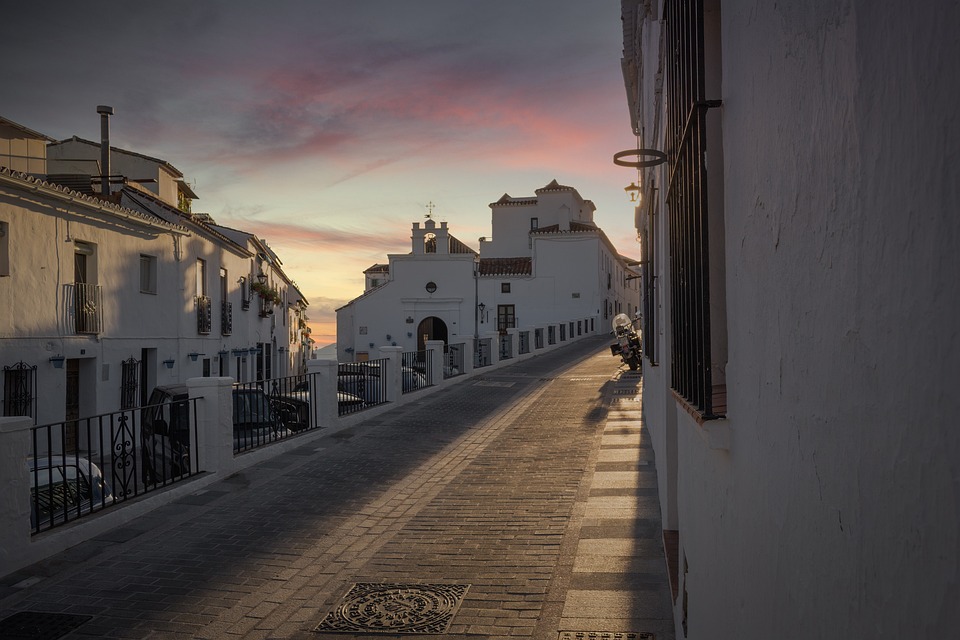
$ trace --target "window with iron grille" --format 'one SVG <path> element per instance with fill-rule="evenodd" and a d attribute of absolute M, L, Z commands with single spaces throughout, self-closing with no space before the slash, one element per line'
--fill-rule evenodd
<path fill-rule="evenodd" d="M 707 95 L 720 95 L 720 0 L 670 0 L 665 3 L 666 32 L 665 36 L 666 102 L 666 143 L 670 162 L 666 201 L 668 209 L 671 288 L 670 295 L 672 331 L 671 346 L 671 387 L 703 419 L 723 417 L 725 410 L 726 319 L 723 264 L 722 147 L 719 111 L 707 112 L 720 105 L 720 100 L 708 100 Z M 708 183 L 708 166 L 714 181 Z"/>
<path fill-rule="evenodd" d="M 659 345 L 658 338 L 660 309 L 657 300 L 659 294 L 657 269 L 660 265 L 660 259 L 657 251 L 656 242 L 658 226 L 658 214 L 659 200 L 656 196 L 657 187 L 651 180 L 650 189 L 650 197 L 644 198 L 644 202 L 650 203 L 647 210 L 647 224 L 643 231 L 641 244 L 642 276 L 641 280 L 643 293 L 642 298 L 643 311 L 642 324 L 643 346 L 644 354 L 652 365 L 659 365 Z"/>
<path fill-rule="evenodd" d="M 139 380 L 140 362 L 132 357 L 121 362 L 121 409 L 127 409 L 137 407 L 137 397 L 139 389 Z"/>
<path fill-rule="evenodd" d="M 36 417 L 36 385 L 37 367 L 28 365 L 21 361 L 14 365 L 3 367 L 3 416 L 23 416 Z"/>

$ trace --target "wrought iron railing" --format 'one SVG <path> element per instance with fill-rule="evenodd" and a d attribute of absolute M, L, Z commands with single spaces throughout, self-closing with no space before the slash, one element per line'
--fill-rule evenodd
<path fill-rule="evenodd" d="M 228 301 L 222 301 L 221 306 L 221 334 L 227 336 L 232 334 L 232 322 L 233 318 L 232 309 L 232 303 Z"/>
<path fill-rule="evenodd" d="M 498 345 L 499 343 L 499 360 L 505 360 L 513 357 L 513 335 L 506 333 L 499 336 Z"/>
<path fill-rule="evenodd" d="M 530 353 L 530 348 L 529 331 L 522 331 L 518 333 L 518 354 L 521 355 Z"/>
<path fill-rule="evenodd" d="M 316 373 L 312 373 L 269 379 L 264 385 L 270 399 L 271 407 L 278 417 L 285 431 L 296 433 L 322 427 L 319 421 L 321 404 L 327 400 L 319 397 L 318 388 L 318 377 Z"/>
<path fill-rule="evenodd" d="M 80 419 L 32 427 L 32 457 L 29 463 L 31 482 L 31 529 L 35 534 L 92 514 L 148 492 L 182 481 L 199 472 L 195 450 L 197 439 L 197 398 L 147 406 Z M 66 446 L 72 432 L 76 434 L 76 446 Z"/>
<path fill-rule="evenodd" d="M 379 359 L 361 362 L 338 363 L 338 415 L 345 415 L 387 402 L 387 369 L 389 365 L 389 359 Z"/>
<path fill-rule="evenodd" d="M 242 453 L 286 438 L 301 432 L 319 428 L 319 401 L 315 373 L 243 383 L 233 384 L 233 453 Z"/>
<path fill-rule="evenodd" d="M 476 343 L 476 348 L 474 354 L 474 368 L 480 368 L 492 365 L 491 358 L 491 354 L 492 342 L 491 338 L 481 338 Z"/>
<path fill-rule="evenodd" d="M 197 321 L 198 333 L 202 335 L 208 335 L 212 329 L 212 303 L 210 297 L 205 295 L 196 296 Z"/>
<path fill-rule="evenodd" d="M 101 289 L 99 285 L 80 283 L 73 283 L 73 290 L 75 331 L 79 334 L 98 334 L 102 331 L 101 296 Z"/>
<path fill-rule="evenodd" d="M 402 393 L 408 393 L 428 387 L 432 378 L 432 350 L 418 350 L 420 351 L 406 352 L 402 353 L 401 363 Z"/>
<path fill-rule="evenodd" d="M 444 379 L 451 378 L 464 373 L 464 361 L 465 343 L 460 343 L 456 344 L 450 344 L 446 345 L 444 357 L 443 375 Z"/>
<path fill-rule="evenodd" d="M 538 328 L 534 330 L 534 349 L 540 349 L 544 348 L 544 334 L 542 328 Z"/>

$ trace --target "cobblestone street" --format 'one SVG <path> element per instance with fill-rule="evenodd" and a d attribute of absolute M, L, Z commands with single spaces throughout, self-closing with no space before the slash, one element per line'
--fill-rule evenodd
<path fill-rule="evenodd" d="M 341 431 L 318 439 L 208 487 L 55 558 L 7 577 L 0 586 L 0 619 L 25 611 L 89 615 L 68 638 L 329 638 L 411 636 L 551 639 L 589 637 L 568 632 L 603 632 L 595 638 L 626 638 L 626 632 L 673 639 L 672 605 L 663 554 L 654 460 L 640 423 L 640 375 L 619 368 L 602 338 L 592 338 L 451 386 Z"/>

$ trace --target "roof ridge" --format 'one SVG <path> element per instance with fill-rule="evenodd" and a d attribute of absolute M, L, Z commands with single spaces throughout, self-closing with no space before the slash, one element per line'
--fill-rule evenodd
<path fill-rule="evenodd" d="M 64 194 L 88 204 L 95 205 L 115 212 L 133 216 L 146 222 L 174 228 L 186 232 L 190 232 L 187 227 L 161 219 L 155 216 L 148 216 L 142 212 L 131 209 L 94 195 L 88 195 L 61 185 L 21 172 L 0 166 L 0 175 L 4 175 L 49 189 Z"/>

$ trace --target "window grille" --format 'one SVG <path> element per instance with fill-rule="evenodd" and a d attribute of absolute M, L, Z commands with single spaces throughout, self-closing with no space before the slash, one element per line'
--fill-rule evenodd
<path fill-rule="evenodd" d="M 657 232 L 658 228 L 659 201 L 656 196 L 657 188 L 651 183 L 650 196 L 644 200 L 650 203 L 648 210 L 648 223 L 643 237 L 642 248 L 643 253 L 642 257 L 643 317 L 642 329 L 644 354 L 652 365 L 657 365 L 659 361 L 658 349 L 659 311 L 656 298 L 659 294 L 657 268 L 660 263 L 656 245 Z"/>
<path fill-rule="evenodd" d="M 129 409 L 137 406 L 137 396 L 139 389 L 139 380 L 140 362 L 132 357 L 121 362 L 121 409 Z"/>
<path fill-rule="evenodd" d="M 28 365 L 22 361 L 12 366 L 4 366 L 3 395 L 3 416 L 26 416 L 36 418 L 37 412 L 36 384 L 37 376 L 37 367 Z"/>
<path fill-rule="evenodd" d="M 201 295 L 196 298 L 197 317 L 198 327 L 198 334 L 205 335 L 211 333 L 212 323 L 212 306 L 211 299 L 205 295 Z"/>
<path fill-rule="evenodd" d="M 671 387 L 706 419 L 718 417 L 713 410 L 713 380 L 711 347 L 709 229 L 706 158 L 707 148 L 706 113 L 709 108 L 720 106 L 720 102 L 705 100 L 704 15 L 704 0 L 671 0 L 665 6 L 667 29 L 665 47 L 665 68 L 669 70 L 667 85 L 667 145 L 671 164 L 666 200 L 668 206 L 671 286 L 672 358 Z"/>

